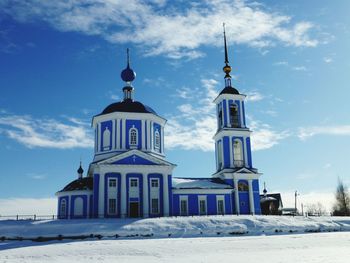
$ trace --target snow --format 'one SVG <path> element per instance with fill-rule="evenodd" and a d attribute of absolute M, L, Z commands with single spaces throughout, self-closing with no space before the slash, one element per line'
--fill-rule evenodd
<path fill-rule="evenodd" d="M 172 178 L 172 186 L 176 189 L 194 189 L 192 188 L 201 189 L 228 189 L 233 188 L 227 184 L 223 184 L 212 182 L 211 179 L 199 179 L 193 180 L 195 179 L 177 178 Z"/>
<path fill-rule="evenodd" d="M 112 239 L 96 241 L 62 242 L 36 243 L 26 241 L 16 242 L 17 246 L 11 247 L 11 243 L 0 242 L 0 263 L 24 263 L 58 262 L 63 263 L 122 262 L 189 262 L 193 263 L 201 262 L 272 263 L 282 262 L 287 263 L 297 262 L 310 263 L 314 262 L 321 263 L 348 263 L 350 256 L 350 232 L 345 232 L 331 233 L 293 234 L 288 235 L 256 236 L 224 237 L 200 238 L 172 238 L 139 240 L 126 240 Z M 1 247 L 12 248 L 1 251 Z"/>
<path fill-rule="evenodd" d="M 14 238 L 19 237 L 27 238 L 48 237 L 66 236 L 93 235 L 101 235 L 104 237 L 113 237 L 117 235 L 121 238 L 127 238 L 131 236 L 159 238 L 170 237 L 204 237 L 242 235 L 259 235 L 263 234 L 272 235 L 278 233 L 298 233 L 313 232 L 336 231 L 350 231 L 350 217 L 302 217 L 274 216 L 244 216 L 226 215 L 224 216 L 205 216 L 183 217 L 172 217 L 137 219 L 99 219 L 65 220 L 48 220 L 36 221 L 26 220 L 20 221 L 8 220 L 0 221 L 0 237 Z"/>

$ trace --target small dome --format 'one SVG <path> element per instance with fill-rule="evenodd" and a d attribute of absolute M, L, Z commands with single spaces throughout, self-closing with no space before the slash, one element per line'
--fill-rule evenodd
<path fill-rule="evenodd" d="M 100 115 L 106 114 L 114 112 L 128 112 L 145 113 L 149 113 L 156 114 L 156 113 L 153 109 L 146 105 L 142 104 L 142 103 L 137 101 L 133 101 L 129 99 L 127 99 L 121 102 L 113 103 L 106 107 Z"/>
<path fill-rule="evenodd" d="M 82 165 L 80 165 L 77 171 L 78 174 L 83 174 L 84 172 L 83 168 L 80 166 Z"/>
<path fill-rule="evenodd" d="M 129 64 L 126 69 L 125 69 L 121 72 L 121 76 L 122 80 L 126 82 L 130 82 L 134 80 L 136 76 L 136 74 L 129 66 Z"/>
<path fill-rule="evenodd" d="M 226 87 L 220 92 L 220 96 L 222 94 L 230 94 L 239 95 L 239 94 L 238 90 L 231 86 L 227 87 Z"/>
<path fill-rule="evenodd" d="M 93 188 L 93 178 L 91 177 L 83 177 L 85 178 L 78 179 L 71 182 L 63 188 L 60 192 L 72 191 L 81 190 L 92 190 Z"/>

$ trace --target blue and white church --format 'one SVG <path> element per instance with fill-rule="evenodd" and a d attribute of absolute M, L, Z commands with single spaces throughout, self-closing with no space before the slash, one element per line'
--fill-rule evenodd
<path fill-rule="evenodd" d="M 121 72 L 121 77 L 125 84 L 123 88 L 124 97 L 123 101 L 114 103 L 108 106 L 99 114 L 93 117 L 92 124 L 95 133 L 94 156 L 85 176 L 81 164 L 78 170 L 78 178 L 56 193 L 58 200 L 58 217 L 62 219 L 89 218 L 126 218 L 176 216 L 240 214 L 261 214 L 259 190 L 259 179 L 260 173 L 253 167 L 251 150 L 250 129 L 246 126 L 244 101 L 246 96 L 241 93 L 231 85 L 231 68 L 229 64 L 225 31 L 224 33 L 225 55 L 225 65 L 223 69 L 225 76 L 225 86 L 215 99 L 217 122 L 217 131 L 213 138 L 215 142 L 215 149 L 216 171 L 210 178 L 176 178 L 171 175 L 176 165 L 166 160 L 165 152 L 164 129 L 167 120 L 157 114 L 153 109 L 134 99 L 134 88 L 132 83 L 136 76 L 130 66 L 129 51 L 127 53 L 127 67 Z"/>

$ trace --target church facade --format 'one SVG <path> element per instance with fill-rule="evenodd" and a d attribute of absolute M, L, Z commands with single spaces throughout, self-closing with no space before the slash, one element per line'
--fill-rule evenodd
<path fill-rule="evenodd" d="M 134 89 L 132 83 L 136 76 L 130 65 L 128 52 L 127 67 L 121 72 L 121 77 L 125 84 L 123 89 L 124 97 L 123 101 L 109 105 L 99 114 L 93 117 L 92 124 L 95 133 L 94 152 L 94 157 L 85 177 L 81 164 L 78 170 L 78 178 L 67 185 L 63 189 L 56 193 L 58 200 L 58 217 L 62 219 L 87 218 L 123 218 L 206 215 L 243 214 L 261 214 L 259 188 L 259 179 L 260 173 L 253 167 L 252 160 L 250 136 L 251 132 L 246 125 L 245 116 L 245 95 L 241 94 L 231 84 L 230 68 L 227 54 L 226 37 L 224 34 L 225 44 L 225 86 L 214 101 L 216 105 L 217 131 L 214 137 L 215 149 L 216 171 L 210 178 L 175 178 L 171 175 L 176 165 L 166 160 L 165 152 L 164 129 L 166 121 L 151 108 L 139 102 L 134 100 Z"/>

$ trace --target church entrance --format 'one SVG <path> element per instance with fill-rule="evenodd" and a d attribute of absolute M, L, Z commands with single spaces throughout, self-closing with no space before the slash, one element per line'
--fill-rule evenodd
<path fill-rule="evenodd" d="M 129 205 L 129 217 L 134 218 L 140 217 L 139 216 L 139 202 L 130 202 Z"/>

